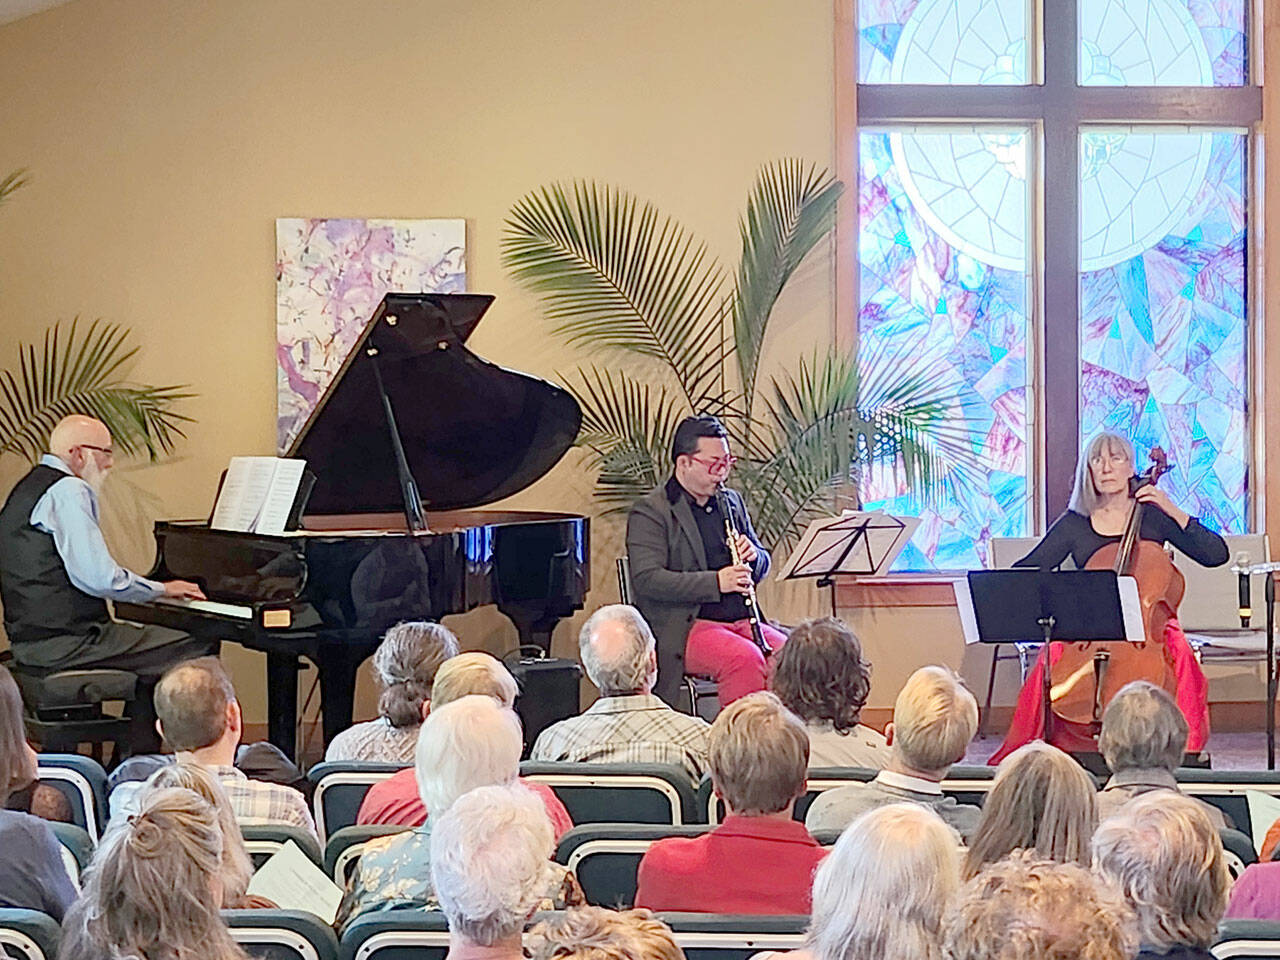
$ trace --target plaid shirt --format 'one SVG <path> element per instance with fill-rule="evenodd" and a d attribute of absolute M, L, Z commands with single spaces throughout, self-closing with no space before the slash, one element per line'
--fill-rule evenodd
<path fill-rule="evenodd" d="M 684 767 L 696 785 L 707 768 L 709 726 L 705 721 L 676 711 L 654 694 L 601 697 L 580 715 L 553 724 L 540 734 L 530 755 L 531 760 L 609 763 L 659 763 Z"/>
<path fill-rule="evenodd" d="M 237 821 L 242 824 L 283 824 L 301 827 L 315 835 L 316 830 L 311 813 L 302 794 L 294 788 L 264 781 L 252 780 L 234 766 L 218 766 L 211 769 L 224 788 Z"/>

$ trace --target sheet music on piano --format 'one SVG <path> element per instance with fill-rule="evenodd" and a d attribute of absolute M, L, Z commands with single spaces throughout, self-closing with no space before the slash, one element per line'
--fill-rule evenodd
<path fill-rule="evenodd" d="M 212 529 L 276 535 L 283 534 L 305 470 L 306 460 L 259 456 L 232 457 L 218 496 L 210 525 Z"/>

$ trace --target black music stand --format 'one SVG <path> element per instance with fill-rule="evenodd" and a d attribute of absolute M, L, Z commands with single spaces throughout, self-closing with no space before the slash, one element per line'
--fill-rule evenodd
<path fill-rule="evenodd" d="M 782 571 L 780 579 L 817 578 L 816 587 L 830 587 L 832 616 L 837 616 L 835 575 L 872 576 L 881 574 L 892 564 L 913 533 L 919 522 L 917 518 L 900 518 L 879 511 L 849 513 L 836 517 L 817 520 L 810 524 Z"/>
<path fill-rule="evenodd" d="M 1048 572 L 1015 569 L 969 572 L 966 576 L 980 643 L 1043 643 L 1042 702 L 1045 741 L 1050 742 L 1052 718 L 1049 643 L 1053 640 L 1088 641 L 1122 641 L 1127 639 L 1123 606 L 1116 572 L 1108 570 L 1093 570 Z"/>

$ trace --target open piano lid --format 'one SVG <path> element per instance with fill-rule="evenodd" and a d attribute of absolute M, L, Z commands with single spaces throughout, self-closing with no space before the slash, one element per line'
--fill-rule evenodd
<path fill-rule="evenodd" d="M 559 461 L 578 435 L 582 415 L 576 400 L 565 390 L 533 376 L 506 369 L 479 358 L 463 345 L 494 299 L 490 294 L 386 294 L 352 351 L 286 454 L 306 459 L 317 480 L 307 511 L 313 514 L 402 512 L 403 504 L 395 458 L 369 351 L 373 348 L 410 466 L 426 510 L 458 509 L 490 503 L 517 492 L 538 479 Z"/>

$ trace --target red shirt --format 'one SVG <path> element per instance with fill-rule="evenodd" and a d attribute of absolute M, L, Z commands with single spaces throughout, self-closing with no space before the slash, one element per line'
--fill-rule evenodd
<path fill-rule="evenodd" d="M 657 911 L 679 911 L 730 914 L 810 914 L 813 873 L 828 851 L 816 842 L 801 823 L 788 819 L 730 815 L 710 833 L 692 838 L 665 838 L 654 843 L 640 861 L 635 905 Z"/>
<path fill-rule="evenodd" d="M 425 822 L 427 812 L 419 796 L 414 767 L 409 767 L 372 786 L 364 797 L 357 815 L 357 824 L 378 824 L 418 826 Z M 574 824 L 563 804 L 548 786 L 521 778 L 519 782 L 539 795 L 543 801 L 558 841 Z"/>

